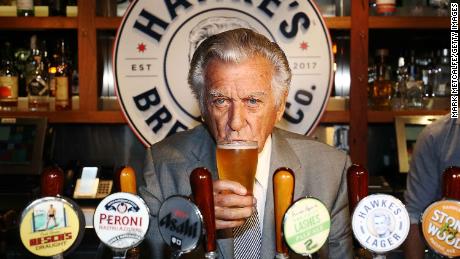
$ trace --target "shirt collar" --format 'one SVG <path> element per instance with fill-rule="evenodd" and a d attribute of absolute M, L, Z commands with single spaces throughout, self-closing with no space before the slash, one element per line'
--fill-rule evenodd
<path fill-rule="evenodd" d="M 266 189 L 268 185 L 269 170 L 270 162 L 270 158 L 272 146 L 272 139 L 270 134 L 265 142 L 263 150 L 258 154 L 258 163 L 256 175 L 256 180 L 262 185 L 264 189 Z M 268 166 L 267 170 L 265 170 L 261 167 L 265 167 Z"/>

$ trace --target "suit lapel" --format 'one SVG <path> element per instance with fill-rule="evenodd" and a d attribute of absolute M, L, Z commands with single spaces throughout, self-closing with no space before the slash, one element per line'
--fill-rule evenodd
<path fill-rule="evenodd" d="M 262 245 L 261 258 L 275 258 L 275 226 L 274 215 L 273 192 L 273 177 L 275 170 L 281 167 L 286 167 L 290 168 L 295 172 L 300 171 L 300 163 L 299 159 L 290 145 L 279 130 L 275 128 L 272 135 L 272 146 L 269 176 L 269 183 L 266 196 L 266 200 L 264 216 L 263 230 Z M 302 181 L 299 182 L 295 181 L 295 190 L 299 189 L 303 190 L 303 185 Z"/>

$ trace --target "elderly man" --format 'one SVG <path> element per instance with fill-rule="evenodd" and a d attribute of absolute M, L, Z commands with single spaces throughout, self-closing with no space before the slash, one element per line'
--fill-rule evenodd
<path fill-rule="evenodd" d="M 282 118 L 291 78 L 291 74 L 287 59 L 279 46 L 263 36 L 248 29 L 236 29 L 211 36 L 200 45 L 194 54 L 189 73 L 189 83 L 199 102 L 204 124 L 188 131 L 178 133 L 152 146 L 148 154 L 144 173 L 145 185 L 139 189 L 151 210 L 153 222 L 147 237 L 149 249 L 156 258 L 165 258 L 169 252 L 162 243 L 157 226 L 156 214 L 162 201 L 174 194 L 191 195 L 189 176 L 195 167 L 206 167 L 212 171 L 215 180 L 213 184 L 216 219 L 216 224 L 218 231 L 218 258 L 247 258 L 249 254 L 259 258 L 275 258 L 275 227 L 273 209 L 273 191 L 272 177 L 275 170 L 282 166 L 291 168 L 295 173 L 295 186 L 294 199 L 311 195 L 321 200 L 327 207 L 331 215 L 331 231 L 328 241 L 319 252 L 320 258 L 352 258 L 352 246 L 345 175 L 350 162 L 346 154 L 301 135 L 291 133 L 275 128 L 275 123 Z M 247 190 L 241 185 L 235 182 L 217 179 L 216 158 L 216 143 L 220 140 L 248 140 L 257 141 L 259 154 L 254 192 L 254 196 L 246 194 Z M 232 229 L 242 226 L 256 209 L 262 235 L 261 239 L 247 245 L 247 253 L 238 254 L 234 248 L 236 244 Z M 198 249 L 184 257 L 203 258 L 203 249 Z"/>

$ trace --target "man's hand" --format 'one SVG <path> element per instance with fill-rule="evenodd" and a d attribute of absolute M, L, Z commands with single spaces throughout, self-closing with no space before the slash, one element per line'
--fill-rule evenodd
<path fill-rule="evenodd" d="M 213 182 L 213 189 L 215 210 L 216 222 L 216 229 L 223 229 L 236 227 L 242 225 L 248 217 L 252 214 L 254 206 L 256 202 L 255 198 L 251 195 L 246 195 L 247 191 L 245 187 L 236 182 L 227 180 L 217 180 Z"/>

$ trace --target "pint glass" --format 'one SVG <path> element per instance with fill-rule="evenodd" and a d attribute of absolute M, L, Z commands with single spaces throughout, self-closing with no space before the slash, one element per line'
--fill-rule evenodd
<path fill-rule="evenodd" d="M 235 181 L 243 185 L 247 189 L 248 195 L 252 195 L 258 159 L 258 146 L 256 141 L 223 141 L 217 143 L 216 157 L 219 179 Z"/>

